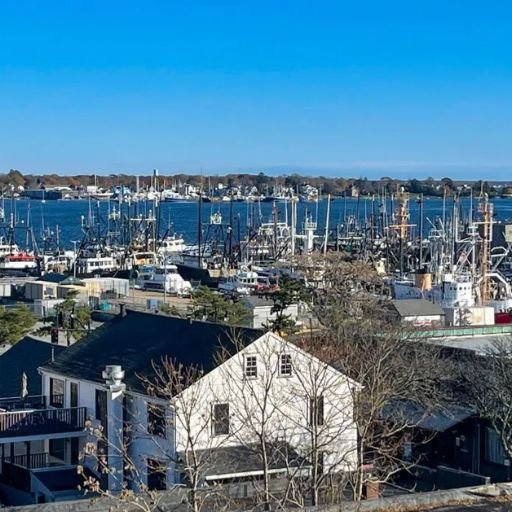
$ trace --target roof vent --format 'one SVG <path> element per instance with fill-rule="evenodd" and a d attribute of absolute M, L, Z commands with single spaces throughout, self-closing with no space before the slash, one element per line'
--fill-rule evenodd
<path fill-rule="evenodd" d="M 125 373 L 120 365 L 107 365 L 102 373 L 102 376 L 108 386 L 120 386 L 122 383 L 123 378 L 124 380 Z"/>

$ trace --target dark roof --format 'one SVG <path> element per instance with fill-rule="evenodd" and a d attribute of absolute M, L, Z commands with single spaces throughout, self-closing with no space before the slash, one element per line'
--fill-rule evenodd
<path fill-rule="evenodd" d="M 396 310 L 400 317 L 415 316 L 445 315 L 443 309 L 437 304 L 428 301 L 424 299 L 404 299 L 400 300 L 395 300 L 391 301 L 393 308 Z"/>
<path fill-rule="evenodd" d="M 254 308 L 254 307 L 265 306 L 271 306 L 273 305 L 273 301 L 269 299 L 264 297 L 252 296 L 247 296 L 241 301 L 244 303 L 248 306 Z"/>
<path fill-rule="evenodd" d="M 444 432 L 461 422 L 473 416 L 476 412 L 470 408 L 454 404 L 448 404 L 443 407 L 437 407 L 427 408 L 423 406 L 406 401 L 396 401 L 389 404 L 383 408 L 382 413 L 385 418 L 392 420 L 394 419 L 402 423 L 406 421 L 409 425 L 429 431 L 434 432 Z"/>
<path fill-rule="evenodd" d="M 173 317 L 160 314 L 127 311 L 124 317 L 120 316 L 98 328 L 89 335 L 73 345 L 52 363 L 44 365 L 45 369 L 74 378 L 103 383 L 102 373 L 106 365 L 121 365 L 125 373 L 124 381 L 128 388 L 141 391 L 145 390 L 139 376 L 153 376 L 153 363 L 159 364 L 164 356 L 168 357 L 185 366 L 197 366 L 207 372 L 215 367 L 215 355 L 221 346 L 228 347 L 234 331 L 241 344 L 247 345 L 264 334 L 261 330 L 238 327 L 234 329 L 230 326 Z"/>
<path fill-rule="evenodd" d="M 26 336 L 4 353 L 0 358 L 0 398 L 12 397 L 19 396 L 21 391 L 21 377 L 23 372 L 27 374 L 28 390 L 30 395 L 41 395 L 41 377 L 36 369 L 51 359 L 51 352 L 53 346 L 55 357 L 64 352 L 67 347 L 60 345 L 55 345 Z"/>
<path fill-rule="evenodd" d="M 45 282 L 64 285 L 83 285 L 83 282 L 76 278 L 75 277 L 63 274 L 50 272 L 45 274 L 41 277 L 36 280 L 36 282 Z"/>
<path fill-rule="evenodd" d="M 202 450 L 196 450 L 195 456 L 202 466 L 202 471 L 204 476 L 211 479 L 232 477 L 247 474 L 263 473 L 262 465 L 261 448 L 257 443 L 245 445 L 227 446 Z M 302 457 L 286 442 L 266 443 L 268 466 L 269 471 L 276 471 L 285 470 L 294 467 L 301 467 L 308 468 L 312 465 L 306 459 Z M 185 452 L 178 452 L 178 456 L 183 460 Z"/>
<path fill-rule="evenodd" d="M 50 272 L 45 274 L 41 277 L 36 280 L 36 281 L 43 282 L 49 282 L 58 284 L 66 280 L 68 277 L 67 275 L 59 273 L 54 273 Z"/>

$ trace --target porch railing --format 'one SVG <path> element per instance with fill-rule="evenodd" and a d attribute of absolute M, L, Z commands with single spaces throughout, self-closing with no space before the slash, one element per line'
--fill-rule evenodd
<path fill-rule="evenodd" d="M 25 454 L 12 456 L 8 456 L 4 458 L 3 462 L 6 462 L 29 469 L 36 469 L 45 468 L 49 467 L 54 466 L 64 465 L 65 463 L 57 458 L 52 456 L 47 452 L 43 453 L 32 453 L 29 455 Z"/>
<path fill-rule="evenodd" d="M 46 396 L 42 395 L 30 395 L 25 397 L 18 397 L 0 398 L 0 410 L 8 411 L 28 409 L 44 409 L 47 407 L 46 400 Z"/>
<path fill-rule="evenodd" d="M 85 425 L 86 411 L 86 407 L 77 407 L 73 408 L 54 409 L 34 410 L 29 410 L 0 413 L 0 438 L 34 435 L 40 435 L 57 433 L 76 432 L 84 429 Z"/>

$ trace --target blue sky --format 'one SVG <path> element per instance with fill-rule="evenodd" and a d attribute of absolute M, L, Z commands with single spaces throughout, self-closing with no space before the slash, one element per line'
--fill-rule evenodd
<path fill-rule="evenodd" d="M 215 0 L 120 0 L 3 0 L 0 5 L 0 173 L 14 167 L 26 172 L 149 172 L 156 167 L 163 173 L 183 171 L 196 172 L 253 171 L 289 172 L 295 169 L 311 174 L 418 177 L 451 175 L 455 177 L 509 179 L 512 159 L 512 1 L 433 0 L 330 0 Z"/>

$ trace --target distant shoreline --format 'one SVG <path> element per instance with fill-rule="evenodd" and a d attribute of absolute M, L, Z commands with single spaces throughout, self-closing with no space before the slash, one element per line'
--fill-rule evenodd
<path fill-rule="evenodd" d="M 504 192 L 512 197 L 512 188 L 506 189 L 511 182 L 496 180 L 483 181 L 479 180 L 460 180 L 447 177 L 440 179 L 427 178 L 423 179 L 395 179 L 389 176 L 385 176 L 379 179 L 311 176 L 294 173 L 280 176 L 269 176 L 262 172 L 219 175 L 214 176 L 185 174 L 161 175 L 157 173 L 142 175 L 112 174 L 108 175 L 82 174 L 78 175 L 36 174 L 24 174 L 20 171 L 12 169 L 8 173 L 0 174 L 0 188 L 3 195 L 9 195 L 13 191 L 45 189 L 54 189 L 58 187 L 68 187 L 73 191 L 80 191 L 93 186 L 105 191 L 121 187 L 128 187 L 133 190 L 138 187 L 140 190 L 181 188 L 187 184 L 202 191 L 203 196 L 210 196 L 212 190 L 247 190 L 254 188 L 260 195 L 268 197 L 277 189 L 285 188 L 291 191 L 297 191 L 306 184 L 318 189 L 321 196 L 346 196 L 353 197 L 395 193 L 402 188 L 411 194 L 438 197 L 458 195 L 478 195 L 483 192 L 492 197 L 501 196 Z"/>

